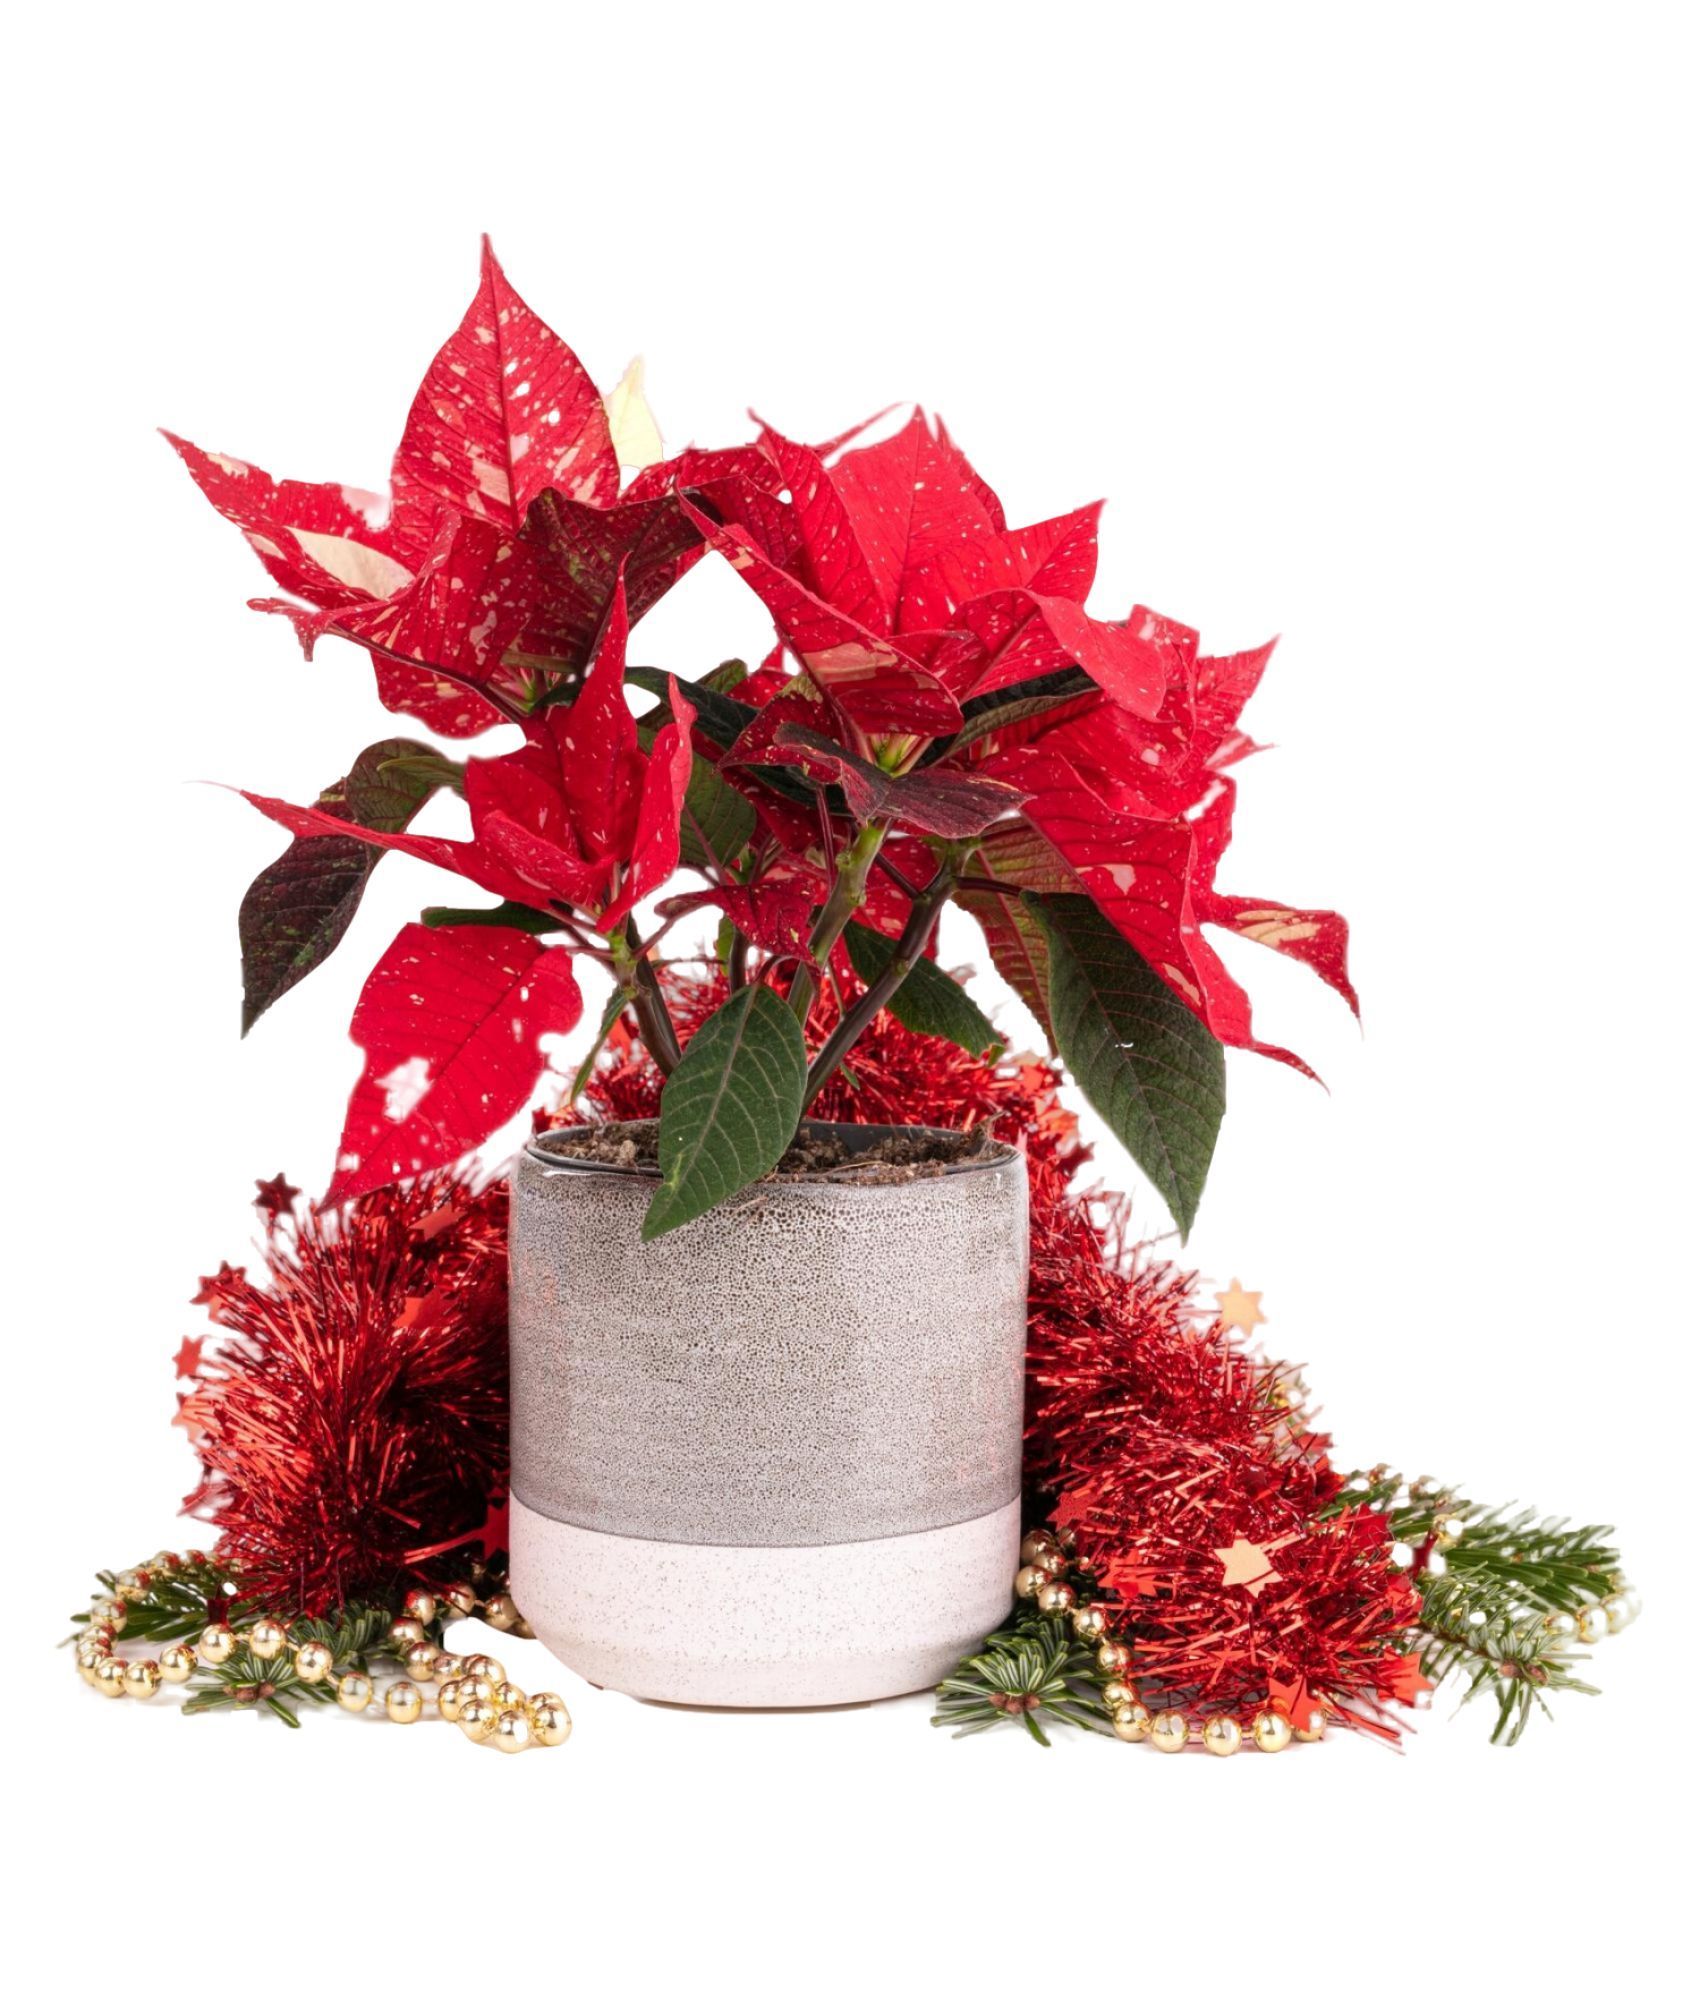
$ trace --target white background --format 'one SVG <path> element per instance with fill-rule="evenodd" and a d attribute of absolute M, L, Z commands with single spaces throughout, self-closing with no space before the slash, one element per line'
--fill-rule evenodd
<path fill-rule="evenodd" d="M 1694 499 L 1692 16 L 1682 9 L 1000 7 L 80 8 L 11 32 L 8 545 L 9 1324 L 10 1752 L 32 1927 L 55 1965 L 141 1992 L 456 1977 L 458 1991 L 736 1980 L 752 1991 L 959 1990 L 993 1977 L 1314 1994 L 1531 1971 L 1548 1988 L 1622 1987 L 1672 1923 L 1674 1851 L 1660 1818 L 1694 1755 L 1694 1496 L 1680 1481 L 1692 1410 Z M 742 437 L 745 405 L 807 437 L 909 396 L 934 405 L 1023 519 L 1108 494 L 1098 610 L 1149 602 L 1229 650 L 1285 633 L 1250 723 L 1280 750 L 1248 767 L 1224 887 L 1346 910 L 1365 1031 L 1297 967 L 1231 945 L 1269 1035 L 1310 1055 L 1333 1094 L 1248 1055 L 1230 1058 L 1230 1112 L 1191 1258 L 1264 1291 L 1273 1351 L 1307 1362 L 1340 1450 L 1617 1526 L 1648 1614 L 1597 1661 L 1606 1692 L 1496 1753 L 1481 1713 L 1426 1719 L 1404 1757 L 1358 1742 L 1226 1765 L 1086 1742 L 947 1741 L 918 1701 L 816 1716 L 687 1714 L 597 1694 L 504 1639 L 517 1679 L 563 1685 L 579 1724 L 569 1750 L 508 1762 L 449 1733 L 314 1716 L 302 1731 L 99 1704 L 50 1646 L 95 1567 L 197 1537 L 174 1509 L 193 1479 L 170 1378 L 196 1275 L 248 1249 L 252 1180 L 280 1169 L 321 1188 L 355 1059 L 342 1030 L 359 981 L 399 921 L 443 890 L 417 863 L 388 861 L 342 954 L 239 1042 L 235 906 L 279 835 L 205 778 L 308 798 L 389 724 L 349 648 L 304 665 L 286 628 L 243 609 L 265 579 L 152 434 L 157 422 L 286 474 L 379 486 L 414 383 L 469 296 L 486 227 L 517 285 L 608 385 L 639 350 L 669 444 Z M 653 618 L 641 654 L 691 674 L 761 639 L 753 598 L 706 565 Z"/>

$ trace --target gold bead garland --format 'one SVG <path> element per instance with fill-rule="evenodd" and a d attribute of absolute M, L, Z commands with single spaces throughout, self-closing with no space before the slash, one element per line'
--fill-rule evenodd
<path fill-rule="evenodd" d="M 485 1654 L 459 1655 L 444 1650 L 427 1638 L 426 1628 L 440 1614 L 465 1618 L 480 1613 L 495 1629 L 528 1639 L 535 1636 L 508 1593 L 501 1591 L 482 1603 L 470 1588 L 457 1584 L 435 1595 L 420 1588 L 409 1592 L 387 1635 L 404 1675 L 382 1689 L 380 1710 L 393 1723 L 411 1725 L 435 1711 L 473 1741 L 490 1741 L 506 1753 L 566 1743 L 572 1731 L 571 1717 L 560 1695 L 547 1691 L 530 1695 L 509 1679 L 501 1663 Z M 379 1700 L 380 1691 L 368 1673 L 352 1664 L 342 1669 L 331 1647 L 313 1635 L 294 1640 L 290 1625 L 266 1615 L 240 1630 L 219 1619 L 208 1624 L 195 1642 L 177 1641 L 164 1648 L 159 1658 L 122 1658 L 115 1649 L 128 1617 L 127 1606 L 147 1598 L 156 1572 L 209 1561 L 197 1551 L 185 1558 L 164 1551 L 149 1564 L 118 1573 L 112 1595 L 95 1598 L 74 1647 L 78 1675 L 106 1698 L 152 1699 L 163 1681 L 182 1684 L 202 1666 L 224 1666 L 244 1648 L 267 1663 L 287 1654 L 296 1677 L 311 1686 L 333 1681 L 336 1703 L 350 1713 L 362 1713 Z"/>
<path fill-rule="evenodd" d="M 1218 1714 L 1194 1719 L 1178 1708 L 1152 1713 L 1139 1699 L 1132 1677 L 1136 1648 L 1108 1635 L 1108 1613 L 1101 1605 L 1077 1603 L 1077 1592 L 1066 1580 L 1073 1537 L 1037 1528 L 1023 1537 L 1013 1587 L 1018 1598 L 1031 1600 L 1044 1616 L 1069 1619 L 1077 1639 L 1096 1650 L 1097 1667 L 1106 1676 L 1099 1693 L 1115 1736 L 1125 1741 L 1145 1741 L 1158 1751 L 1173 1754 L 1196 1742 L 1218 1757 L 1234 1756 L 1246 1743 L 1273 1755 L 1296 1743 L 1321 1741 L 1327 1724 L 1320 1701 L 1302 1726 L 1274 1707 L 1261 1708 L 1243 1728 L 1235 1717 Z M 1576 1641 L 1590 1645 L 1626 1629 L 1641 1613 L 1640 1595 L 1619 1580 L 1618 1587 L 1598 1603 L 1548 1614 L 1544 1622 L 1555 1650 Z M 1434 1538 L 1446 1548 L 1454 1548 L 1467 1533 L 1467 1524 L 1454 1515 L 1437 1521 Z"/>

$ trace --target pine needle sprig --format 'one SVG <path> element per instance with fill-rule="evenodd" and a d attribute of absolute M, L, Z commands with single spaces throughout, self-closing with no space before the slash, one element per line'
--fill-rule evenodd
<path fill-rule="evenodd" d="M 1539 1515 L 1535 1509 L 1488 1508 L 1428 1479 L 1407 1482 L 1384 1466 L 1350 1480 L 1331 1510 L 1367 1505 L 1385 1516 L 1393 1546 L 1406 1552 L 1412 1581 L 1419 1594 L 1418 1648 L 1424 1673 L 1438 1685 L 1449 1679 L 1463 1683 L 1463 1703 L 1491 1694 L 1498 1712 L 1491 1740 L 1506 1747 L 1517 1743 L 1536 1710 L 1551 1717 L 1546 1697 L 1555 1692 L 1598 1693 L 1578 1672 L 1576 1619 L 1625 1587 L 1611 1528 Z"/>
<path fill-rule="evenodd" d="M 1039 1745 L 1050 1747 L 1041 1719 L 1113 1735 L 1099 1695 L 1107 1677 L 1101 1673 L 1093 1650 L 1076 1640 L 1065 1620 L 1050 1620 L 1024 1604 L 1007 1625 L 990 1635 L 979 1652 L 963 1660 L 938 1687 L 933 1727 L 950 1727 L 958 1737 L 1008 1723 L 1019 1723 Z"/>

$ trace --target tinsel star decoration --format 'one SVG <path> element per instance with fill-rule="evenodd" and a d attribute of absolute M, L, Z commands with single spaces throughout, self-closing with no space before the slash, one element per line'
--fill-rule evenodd
<path fill-rule="evenodd" d="M 211 1340 L 185 1340 L 176 1359 L 193 1380 L 175 1421 L 190 1435 L 203 1472 L 184 1507 L 218 1527 L 220 1560 L 238 1562 L 248 1599 L 306 1616 L 328 1615 L 349 1600 L 387 1598 L 401 1586 L 463 1571 L 469 1552 L 494 1555 L 507 1479 L 506 1192 L 448 1171 L 360 1198 L 340 1214 L 297 1213 L 283 1177 L 258 1184 L 267 1225 L 264 1272 L 255 1278 L 227 1264 L 198 1293 L 218 1332 Z"/>

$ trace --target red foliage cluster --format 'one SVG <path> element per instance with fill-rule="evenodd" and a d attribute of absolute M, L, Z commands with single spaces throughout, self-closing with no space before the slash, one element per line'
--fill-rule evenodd
<path fill-rule="evenodd" d="M 259 1205 L 268 1217 L 263 1281 L 227 1264 L 197 1295 L 216 1327 L 214 1339 L 187 1343 L 179 1368 L 192 1379 L 175 1420 L 189 1432 L 203 1475 L 184 1507 L 218 1527 L 220 1556 L 240 1562 L 245 1593 L 263 1605 L 318 1616 L 351 1599 L 388 1597 L 399 1583 L 463 1574 L 469 1546 L 485 1556 L 506 1545 L 502 1521 L 507 1479 L 506 1185 L 477 1190 L 459 1175 L 440 1174 L 364 1197 L 338 1217 L 295 1213 L 262 1190 Z"/>
<path fill-rule="evenodd" d="M 685 864 L 705 879 L 659 911 L 716 905 L 754 949 L 753 977 L 789 984 L 838 933 L 832 890 L 883 862 L 856 919 L 896 935 L 915 922 L 922 950 L 947 889 L 978 917 L 997 967 L 1044 1012 L 1043 981 L 1011 899 L 1087 898 L 1123 946 L 1222 1042 L 1303 1063 L 1255 1038 L 1248 999 L 1204 935 L 1212 925 L 1302 960 L 1353 1004 L 1343 920 L 1331 912 L 1216 889 L 1236 798 L 1230 770 L 1257 748 L 1239 722 L 1271 648 L 1211 657 L 1190 628 L 1141 606 L 1107 619 L 1087 610 L 1097 567 L 1098 504 L 1022 526 L 940 423 L 918 412 L 887 438 L 860 426 L 816 447 L 763 426 L 754 440 L 623 470 L 615 427 L 586 367 L 511 287 L 486 243 L 477 293 L 415 394 L 392 465 L 388 502 L 337 483 L 278 480 L 245 462 L 172 440 L 205 497 L 241 532 L 287 599 L 259 603 L 290 618 L 306 645 L 331 632 L 368 651 L 385 705 L 457 738 L 507 725 L 523 743 L 460 765 L 406 742 L 387 748 L 464 796 L 470 839 L 407 831 L 424 793 L 362 812 L 346 789 L 305 807 L 248 795 L 321 858 L 356 841 L 430 860 L 499 899 L 471 939 L 452 921 L 404 929 L 367 982 L 352 1027 L 367 1060 L 341 1137 L 333 1201 L 462 1157 L 524 1104 L 543 1067 L 540 1041 L 578 1019 L 575 954 L 628 973 L 634 956 L 660 968 L 665 927 L 627 938 L 625 921 Z M 639 737 L 623 693 L 628 629 L 709 550 L 731 564 L 770 614 L 779 642 L 758 672 L 711 688 L 634 674 L 663 699 Z M 335 894 L 252 899 L 248 943 L 303 972 L 336 946 L 365 879 L 356 867 Z M 680 838 L 689 782 L 699 758 L 749 804 L 738 853 Z M 322 867 L 293 849 L 284 873 L 310 878 Z M 946 855 L 950 880 L 926 899 Z"/>
<path fill-rule="evenodd" d="M 1337 1508 L 1342 1482 L 1328 1461 L 1328 1438 L 1309 1430 L 1293 1404 L 1293 1370 L 1253 1356 L 1197 1299 L 1196 1279 L 1156 1259 L 1121 1251 L 1121 1204 L 1077 1192 L 1073 1182 L 1090 1157 L 1073 1114 L 1057 1100 L 1061 1071 L 1046 1061 L 991 1062 L 914 1033 L 882 1013 L 856 1052 L 854 1086 L 839 1077 L 818 1107 L 826 1119 L 964 1128 L 990 1119 L 1001 1136 L 1026 1146 L 1032 1197 L 1026 1480 L 1121 1602 L 1114 1626 L 1135 1644 L 1141 1687 L 1151 1701 L 1240 1715 L 1273 1705 L 1302 1722 L 1315 1708 L 1352 1725 L 1384 1731 L 1376 1711 L 1418 1691 L 1415 1656 L 1404 1649 L 1417 1609 L 1411 1584 L 1390 1564 L 1385 1521 L 1369 1509 Z M 655 1116 L 662 1080 L 641 1044 L 622 1026 L 586 1095 L 604 1117 Z M 677 986 L 677 1012 L 688 1033 L 725 997 L 720 981 L 700 978 Z M 1230 1581 L 1261 1550 L 1251 1582 Z M 828 1027 L 837 1005 L 829 994 L 818 1003 Z"/>

